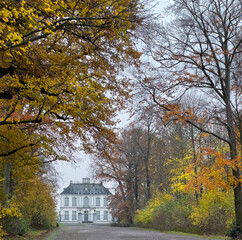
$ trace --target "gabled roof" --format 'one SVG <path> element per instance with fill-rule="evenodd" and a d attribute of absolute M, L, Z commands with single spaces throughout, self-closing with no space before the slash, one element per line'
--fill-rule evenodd
<path fill-rule="evenodd" d="M 99 195 L 105 194 L 103 195 L 111 195 L 111 192 L 101 184 L 91 183 L 70 183 L 70 185 L 66 188 L 65 188 L 61 194 L 77 194 L 84 195 L 88 194 Z"/>

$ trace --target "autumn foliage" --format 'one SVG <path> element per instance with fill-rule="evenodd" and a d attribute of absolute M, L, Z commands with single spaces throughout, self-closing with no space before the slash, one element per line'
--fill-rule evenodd
<path fill-rule="evenodd" d="M 147 16 L 141 1 L 135 0 L 94 0 L 81 1 L 59 0 L 17 1 L 5 0 L 0 2 L 0 139 L 1 201 L 0 218 L 2 227 L 9 221 L 15 221 L 24 228 L 25 224 L 32 227 L 52 227 L 55 221 L 54 200 L 55 189 L 49 174 L 52 162 L 58 160 L 71 160 L 76 149 L 80 148 L 95 155 L 94 170 L 96 177 L 105 181 L 113 180 L 116 184 L 115 194 L 111 198 L 110 208 L 118 222 L 130 224 L 134 222 L 162 229 L 180 230 L 185 229 L 199 232 L 224 233 L 234 221 L 237 230 L 242 232 L 242 205 L 241 152 L 242 148 L 241 93 L 241 5 L 239 0 L 206 0 L 196 1 L 174 0 L 166 13 L 173 13 L 169 22 L 162 24 L 144 21 Z M 136 103 L 132 110 L 135 120 L 118 134 L 113 129 L 117 112 L 125 107 L 126 100 L 131 97 L 131 89 Z M 140 59 L 141 54 L 136 49 L 137 36 L 142 40 L 141 45 L 149 57 Z M 125 71 L 126 66 L 134 66 L 132 87 Z M 37 197 L 36 189 L 40 189 L 41 195 Z M 0 235 L 4 234 L 1 227 Z"/>
<path fill-rule="evenodd" d="M 134 30 L 139 18 L 137 14 L 138 2 L 134 1 L 97 1 L 93 2 L 69 1 L 44 1 L 26 1 L 15 2 L 7 1 L 1 2 L 1 14 L 2 18 L 1 31 L 1 59 L 0 64 L 1 72 L 0 87 L 1 125 L 27 124 L 32 125 L 42 123 L 47 127 L 54 124 L 52 131 L 67 135 L 75 134 L 82 140 L 85 147 L 92 143 L 93 137 L 98 141 L 111 137 L 110 127 L 113 123 L 112 119 L 116 110 L 123 106 L 123 101 L 127 96 L 129 92 L 128 84 L 125 78 L 117 78 L 117 73 L 124 68 L 125 63 L 135 63 L 140 54 L 133 49 L 133 44 L 127 31 Z"/>
<path fill-rule="evenodd" d="M 190 126 L 190 143 L 189 150 L 186 149 L 186 137 L 176 143 L 182 146 L 183 152 L 179 157 L 174 157 L 169 160 L 169 166 L 174 167 L 174 176 L 170 179 L 173 184 L 173 194 L 178 194 L 190 188 L 195 196 L 195 201 L 198 205 L 203 195 L 215 190 L 224 192 L 224 196 L 229 191 L 234 191 L 235 224 L 235 229 L 241 237 L 242 229 L 242 204 L 241 161 L 242 132 L 241 117 L 241 28 L 241 2 L 236 0 L 213 1 L 209 0 L 193 1 L 175 0 L 165 11 L 169 17 L 160 25 L 152 28 L 157 33 L 145 38 L 147 45 L 146 51 L 152 56 L 152 61 L 143 62 L 143 67 L 134 74 L 137 84 L 137 99 L 144 109 L 152 109 L 165 127 L 172 123 L 180 124 L 184 127 Z M 136 109 L 141 109 L 140 104 Z"/>
<path fill-rule="evenodd" d="M 107 145 L 116 140 L 112 128 L 115 122 L 116 111 L 124 107 L 124 102 L 129 96 L 130 89 L 128 79 L 122 76 L 122 72 L 127 64 L 138 65 L 140 54 L 136 50 L 132 39 L 135 28 L 142 22 L 141 3 L 135 0 L 121 1 L 77 1 L 61 0 L 17 1 L 5 0 L 0 2 L 0 144 L 1 175 L 3 179 L 1 186 L 1 201 L 4 206 L 7 201 L 18 202 L 18 208 L 21 213 L 21 218 L 29 225 L 34 227 L 53 226 L 56 217 L 54 211 L 55 202 L 53 198 L 54 188 L 43 176 L 48 173 L 45 165 L 57 160 L 71 160 L 73 151 L 77 148 L 81 148 L 89 152 L 95 151 L 103 144 Z M 37 188 L 42 193 L 37 198 Z M 4 226 L 4 217 L 1 222 Z M 22 224 L 21 220 L 15 220 Z M 81 146 L 75 143 L 79 142 Z"/>
<path fill-rule="evenodd" d="M 122 225 L 134 224 L 144 227 L 156 228 L 162 230 L 170 230 L 192 232 L 203 234 L 226 234 L 234 223 L 235 219 L 235 212 L 233 202 L 233 189 L 241 180 L 233 177 L 232 170 L 240 166 L 240 158 L 230 161 L 228 146 L 211 135 L 204 134 L 190 126 L 171 122 L 165 126 L 157 119 L 152 123 L 151 147 L 147 148 L 148 136 L 147 128 L 143 121 L 135 122 L 120 132 L 118 143 L 109 151 L 105 148 L 94 162 L 95 176 L 104 181 L 113 180 L 116 184 L 115 194 L 110 199 L 110 208 L 116 220 Z M 147 199 L 145 160 L 148 148 L 150 152 L 148 166 L 151 194 L 151 198 Z"/>

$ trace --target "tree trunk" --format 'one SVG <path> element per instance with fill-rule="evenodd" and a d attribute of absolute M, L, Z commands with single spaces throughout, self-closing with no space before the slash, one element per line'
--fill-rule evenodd
<path fill-rule="evenodd" d="M 230 96 L 228 92 L 228 98 L 229 100 L 226 101 L 226 107 L 227 123 L 228 133 L 229 137 L 230 147 L 231 160 L 235 159 L 238 156 L 236 142 L 236 136 L 234 128 L 233 117 L 232 108 L 231 110 L 230 102 Z M 242 187 L 240 181 L 237 186 L 237 184 L 236 183 L 234 190 L 235 211 L 236 221 L 237 228 L 242 232 Z M 241 178 L 242 174 L 239 168 L 235 169 L 237 170 L 233 170 L 233 176 L 237 179 Z M 229 83 L 227 87 L 227 88 L 230 87 Z"/>
<path fill-rule="evenodd" d="M 138 183 L 139 182 L 138 175 L 138 167 L 139 166 L 135 165 L 135 180 L 134 178 L 135 182 L 135 187 L 134 185 L 135 189 L 134 188 L 135 192 L 134 190 L 135 197 L 135 209 L 136 211 L 139 207 L 139 198 Z"/>
<path fill-rule="evenodd" d="M 129 209 L 127 209 L 127 219 L 128 223 L 132 224 L 133 223 L 133 219 L 135 212 L 133 197 L 133 182 L 132 175 L 131 171 L 132 167 L 129 163 L 129 172 L 127 178 L 127 200 L 129 201 L 129 205 L 130 205 Z"/>
<path fill-rule="evenodd" d="M 242 187 L 240 182 L 234 189 L 235 208 L 236 222 L 237 227 L 242 233 Z M 240 177 L 241 175 L 241 171 L 240 173 L 239 169 L 233 173 L 235 177 Z"/>
<path fill-rule="evenodd" d="M 150 156 L 151 140 L 150 125 L 148 125 L 147 134 L 147 149 L 145 159 L 144 158 L 145 164 L 146 179 L 147 191 L 147 201 L 151 199 L 151 195 L 150 182 L 151 184 L 149 173 L 149 168 L 148 164 Z"/>
<path fill-rule="evenodd" d="M 125 203 L 126 199 L 125 193 L 122 182 L 119 180 L 118 179 L 119 188 L 121 192 L 122 198 Z"/>
<path fill-rule="evenodd" d="M 192 146 L 193 158 L 193 160 L 194 165 L 196 162 L 197 157 L 196 154 L 195 140 L 194 137 L 194 130 L 192 125 L 190 125 L 191 142 Z M 199 203 L 199 193 L 196 189 L 195 195 L 197 206 Z M 196 177 L 197 174 L 197 169 L 196 164 L 194 167 L 194 171 Z"/>
<path fill-rule="evenodd" d="M 7 162 L 4 169 L 4 174 L 3 189 L 4 197 L 4 201 L 10 198 L 11 192 L 11 163 L 9 162 Z"/>

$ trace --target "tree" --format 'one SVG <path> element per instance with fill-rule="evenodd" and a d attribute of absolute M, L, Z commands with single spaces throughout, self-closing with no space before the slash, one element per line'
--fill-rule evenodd
<path fill-rule="evenodd" d="M 149 201 L 151 197 L 151 184 L 150 169 L 149 165 L 150 165 L 151 152 L 152 146 L 152 142 L 159 125 L 155 120 L 155 114 L 152 112 L 148 112 L 148 115 L 144 110 L 143 114 L 138 121 L 140 126 L 141 132 L 142 135 L 140 136 L 141 140 L 137 139 L 135 139 L 135 143 L 138 147 L 139 150 L 142 155 L 144 165 L 145 173 L 146 197 L 146 201 Z M 141 124 L 143 125 L 141 128 Z"/>
<path fill-rule="evenodd" d="M 171 24 L 163 27 L 155 46 L 153 52 L 154 59 L 160 64 L 160 68 L 166 68 L 166 74 L 158 77 L 144 77 L 143 86 L 150 94 L 152 99 L 163 114 L 165 120 L 178 120 L 184 123 L 189 123 L 201 131 L 209 134 L 227 143 L 230 149 L 230 157 L 231 161 L 235 160 L 239 162 L 233 174 L 237 181 L 234 185 L 235 207 L 237 227 L 242 231 L 242 197 L 241 174 L 241 153 L 238 152 L 241 147 L 241 92 L 241 81 L 238 77 L 240 74 L 241 63 L 239 59 L 241 58 L 241 2 L 237 0 L 203 0 L 199 1 L 175 0 L 173 5 L 168 9 L 176 15 L 172 19 Z M 196 116 L 192 109 L 182 109 L 178 100 L 187 92 L 191 92 L 194 90 L 199 91 L 203 94 L 206 105 L 203 109 L 202 114 L 203 117 Z M 214 132 L 211 126 L 214 124 L 221 124 L 221 130 L 226 130 L 226 135 Z"/>
<path fill-rule="evenodd" d="M 3 1 L 0 6 L 1 10 L 0 15 L 1 22 L 0 37 L 0 52 L 1 56 L 0 65 L 0 104 L 1 108 L 0 125 L 20 125 L 24 128 L 39 124 L 51 125 L 55 124 L 55 130 L 68 136 L 68 132 L 75 133 L 85 142 L 91 144 L 93 136 L 98 142 L 106 138 L 112 139 L 110 128 L 114 123 L 111 118 L 115 116 L 115 111 L 123 106 L 123 101 L 129 93 L 127 79 L 116 77 L 126 63 L 135 63 L 139 55 L 135 50 L 131 37 L 131 33 L 139 23 L 141 19 L 138 13 L 139 1 L 132 1 L 73 1 L 58 1 L 42 0 L 37 2 L 27 1 Z M 4 152 L 5 155 L 12 152 Z"/>
<path fill-rule="evenodd" d="M 27 232 L 30 226 L 36 228 L 41 228 L 48 229 L 54 227 L 56 223 L 56 216 L 55 207 L 56 209 L 55 195 L 56 177 L 53 173 L 53 168 L 51 162 L 47 163 L 40 158 L 35 150 L 44 146 L 41 143 L 34 146 L 32 155 L 29 148 L 23 149 L 13 154 L 6 159 L 7 162 L 1 161 L 0 168 L 1 175 L 6 164 L 10 164 L 8 193 L 7 193 L 4 185 L 7 181 L 1 181 L 0 188 L 0 194 L 1 208 L 5 209 L 9 209 L 10 213 L 14 206 L 18 214 L 6 214 L 2 214 L 0 223 L 8 234 L 17 235 L 21 235 Z"/>
<path fill-rule="evenodd" d="M 0 152 L 1 168 L 5 175 L 5 196 L 1 200 L 14 197 L 14 189 L 10 183 L 13 179 L 13 173 L 20 173 L 15 170 L 27 165 L 26 172 L 34 166 L 38 167 L 44 163 L 60 159 L 66 159 L 76 146 L 74 142 L 80 140 L 82 149 L 91 152 L 116 140 L 112 128 L 115 123 L 114 118 L 117 110 L 122 108 L 130 90 L 127 78 L 121 77 L 121 73 L 126 64 L 137 64 L 140 55 L 135 49 L 132 37 L 134 30 L 142 21 L 143 16 L 139 12 L 141 2 L 136 0 L 120 1 L 97 0 L 77 1 L 62 0 L 16 1 L 7 0 L 0 3 L 0 124 Z M 12 182 L 16 185 L 16 179 Z"/>
<path fill-rule="evenodd" d="M 55 190 L 55 186 L 50 183 L 44 181 L 41 177 L 37 176 L 33 176 L 28 179 L 20 178 L 15 187 L 15 191 L 14 200 L 18 206 L 21 212 L 23 217 L 31 227 L 36 228 L 36 229 L 41 228 L 50 229 L 55 227 L 56 223 L 57 216 L 56 209 Z"/>
<path fill-rule="evenodd" d="M 98 153 L 94 168 L 95 170 L 94 176 L 102 180 L 111 180 L 118 184 L 115 195 L 112 198 L 111 205 L 116 217 L 118 212 L 120 212 L 120 218 L 122 218 L 125 211 L 119 208 L 116 203 L 120 203 L 119 206 L 127 208 L 126 215 L 126 220 L 130 223 L 132 223 L 135 211 L 145 204 L 151 197 L 151 177 L 149 173 L 150 169 L 150 162 L 152 139 L 155 133 L 155 128 L 150 120 L 151 119 L 143 119 L 142 123 L 145 123 L 145 128 L 141 128 L 141 123 L 134 122 L 120 132 L 118 141 L 110 147 L 104 146 L 102 150 Z M 121 199 L 118 202 L 117 199 Z"/>
<path fill-rule="evenodd" d="M 141 168 L 142 158 L 139 146 L 137 145 L 137 141 L 140 141 L 142 130 L 138 128 L 130 128 L 132 129 L 123 130 L 120 135 L 118 141 L 110 147 L 104 146 L 103 150 L 98 152 L 98 156 L 94 163 L 94 167 L 95 171 L 94 176 L 99 179 L 106 181 L 114 181 L 117 185 L 114 196 L 111 196 L 111 202 L 110 204 L 112 211 L 113 216 L 118 217 L 119 220 L 128 223 L 132 223 L 135 212 L 138 209 L 140 201 Z"/>

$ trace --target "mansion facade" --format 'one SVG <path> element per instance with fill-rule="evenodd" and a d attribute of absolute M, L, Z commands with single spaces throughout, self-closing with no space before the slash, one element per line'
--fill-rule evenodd
<path fill-rule="evenodd" d="M 83 178 L 81 183 L 75 183 L 71 181 L 69 186 L 63 190 L 63 191 L 60 195 L 60 203 L 59 222 L 64 223 L 85 223 L 112 222 L 112 217 L 108 209 L 108 198 L 111 194 L 110 191 L 101 184 L 94 183 L 90 183 L 90 178 Z"/>

